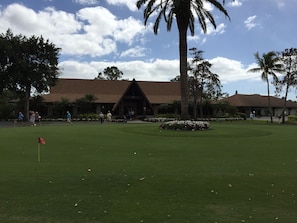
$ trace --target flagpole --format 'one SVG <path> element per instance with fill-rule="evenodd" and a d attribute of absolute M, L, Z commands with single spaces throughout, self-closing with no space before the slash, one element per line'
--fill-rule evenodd
<path fill-rule="evenodd" d="M 40 143 L 38 143 L 38 162 L 40 162 Z"/>
<path fill-rule="evenodd" d="M 41 154 L 39 153 L 41 153 L 40 148 L 40 144 L 46 144 L 46 142 L 45 138 L 39 137 L 38 138 L 38 162 L 40 162 L 40 158 Z"/>

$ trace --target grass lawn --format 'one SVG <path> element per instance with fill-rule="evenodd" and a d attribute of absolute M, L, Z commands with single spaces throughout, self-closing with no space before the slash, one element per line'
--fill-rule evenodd
<path fill-rule="evenodd" d="M 82 124 L 29 127 L 0 128 L 0 223 L 135 223 L 139 222 L 156 223 L 162 222 L 173 223 L 189 222 L 196 223 L 236 223 L 244 222 L 267 223 L 275 222 L 288 223 L 297 222 L 297 155 L 296 138 L 297 126 L 272 125 L 265 122 L 246 121 L 236 122 L 211 123 L 211 130 L 191 132 L 158 130 L 159 124 Z M 37 155 L 38 147 L 37 140 L 39 136 L 46 138 L 46 144 L 41 146 L 41 161 L 39 164 Z"/>

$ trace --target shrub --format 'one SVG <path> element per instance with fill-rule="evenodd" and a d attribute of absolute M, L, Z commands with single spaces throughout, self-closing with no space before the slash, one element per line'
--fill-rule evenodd
<path fill-rule="evenodd" d="M 80 114 L 79 117 L 80 119 L 85 120 L 98 120 L 99 119 L 99 115 L 97 114 L 92 113 L 89 113 L 85 114 Z"/>
<path fill-rule="evenodd" d="M 247 114 L 239 112 L 237 112 L 236 115 L 238 117 L 240 117 L 244 119 L 245 121 L 247 118 Z"/>
<path fill-rule="evenodd" d="M 297 124 L 297 116 L 295 115 L 291 115 L 289 116 L 288 117 L 288 123 L 295 124 Z"/>
<path fill-rule="evenodd" d="M 170 118 L 173 119 L 171 118 L 178 119 L 180 118 L 180 115 L 175 113 L 170 113 L 166 114 L 159 114 L 158 113 L 157 118 Z"/>
<path fill-rule="evenodd" d="M 144 121 L 151 122 L 164 122 L 176 120 L 175 118 L 171 118 L 159 117 L 151 117 L 153 118 L 148 118 L 144 119 Z"/>

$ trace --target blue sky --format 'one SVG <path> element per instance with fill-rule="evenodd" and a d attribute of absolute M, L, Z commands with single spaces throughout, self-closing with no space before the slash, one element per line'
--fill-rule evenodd
<path fill-rule="evenodd" d="M 93 79 L 108 66 L 117 66 L 124 74 L 123 78 L 132 80 L 167 81 L 179 75 L 178 35 L 175 22 L 171 31 L 167 33 L 164 21 L 161 22 L 158 35 L 154 35 L 152 29 L 153 17 L 145 28 L 143 24 L 143 11 L 136 8 L 136 0 L 23 0 L 18 1 L 8 0 L 0 0 L 0 33 L 4 33 L 9 27 L 15 35 L 20 33 L 27 36 L 36 35 L 42 35 L 61 48 L 60 63 L 61 72 L 60 77 L 69 78 Z M 255 65 L 254 55 L 257 51 L 261 54 L 272 50 L 281 51 L 287 48 L 297 47 L 297 31 L 296 27 L 297 15 L 297 0 L 238 0 L 232 1 L 226 0 L 226 8 L 230 16 L 231 22 L 209 5 L 205 4 L 206 9 L 210 9 L 216 20 L 217 26 L 215 31 L 210 25 L 206 34 L 202 33 L 200 27 L 197 22 L 194 37 L 188 36 L 188 48 L 194 47 L 204 51 L 203 57 L 213 63 L 212 71 L 218 74 L 223 86 L 223 92 L 233 95 L 237 91 L 243 94 L 267 94 L 267 87 L 265 82 L 260 79 L 260 74 L 246 72 Z M 296 91 L 292 89 L 289 98 L 295 100 L 296 96 Z M 271 85 L 271 91 L 275 90 Z"/>

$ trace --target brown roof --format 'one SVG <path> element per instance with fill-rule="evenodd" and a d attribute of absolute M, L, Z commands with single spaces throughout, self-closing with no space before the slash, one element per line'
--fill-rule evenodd
<path fill-rule="evenodd" d="M 97 98 L 96 103 L 117 103 L 126 91 L 132 82 L 133 81 L 121 80 L 114 81 L 112 80 L 97 80 L 75 79 L 58 79 L 57 84 L 50 89 L 50 94 L 43 95 L 45 102 L 51 102 L 60 101 L 62 98 L 67 99 L 71 102 L 73 102 L 77 99 L 82 98 L 87 94 L 93 95 Z M 178 82 L 153 82 L 139 81 L 141 82 L 136 82 L 146 96 L 150 103 L 154 104 L 169 103 L 173 102 L 175 100 L 180 100 L 180 86 Z"/>
<path fill-rule="evenodd" d="M 180 91 L 180 86 L 179 82 L 153 82 L 139 81 L 141 82 L 137 82 L 139 86 L 150 102 L 150 103 L 154 104 L 171 103 L 174 101 L 180 101 L 181 94 Z"/>
<path fill-rule="evenodd" d="M 264 96 L 257 94 L 250 95 L 240 94 L 236 94 L 234 95 L 221 100 L 224 101 L 231 103 L 229 104 L 237 107 L 268 107 L 268 96 Z M 272 108 L 273 107 L 283 107 L 284 105 L 284 100 L 276 97 L 270 96 L 270 100 Z M 297 103 L 295 102 L 287 101 L 286 106 L 287 107 L 297 107 Z"/>
<path fill-rule="evenodd" d="M 82 98 L 88 94 L 96 96 L 97 98 L 96 102 L 105 103 L 113 103 L 119 99 L 122 95 L 122 93 L 126 90 L 130 83 L 129 81 L 119 81 L 97 80 L 73 79 L 58 79 L 57 84 L 50 89 L 50 94 L 44 96 L 45 102 L 52 102 L 61 100 L 62 98 L 67 99 L 71 102 L 73 102 L 77 99 Z"/>

